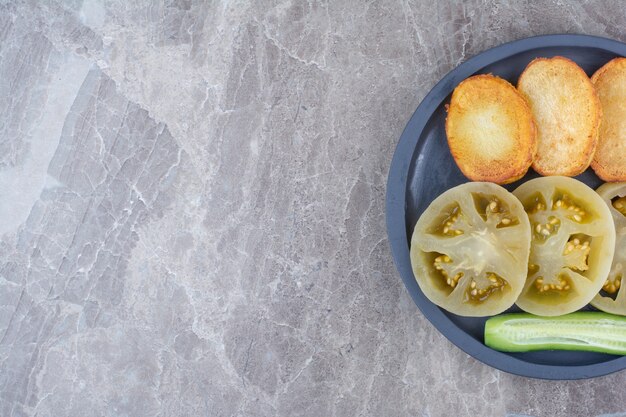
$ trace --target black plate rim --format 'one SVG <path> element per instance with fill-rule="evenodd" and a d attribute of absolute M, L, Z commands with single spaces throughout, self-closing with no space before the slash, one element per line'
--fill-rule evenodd
<path fill-rule="evenodd" d="M 479 342 L 452 323 L 446 315 L 423 295 L 414 277 L 410 262 L 408 240 L 405 223 L 407 176 L 414 151 L 422 131 L 434 111 L 458 83 L 487 65 L 525 51 L 533 49 L 551 47 L 587 47 L 605 50 L 626 57 L 626 44 L 612 39 L 582 34 L 555 34 L 536 36 L 517 40 L 494 47 L 472 57 L 452 70 L 435 85 L 425 97 L 412 115 L 403 132 L 395 149 L 388 175 L 386 199 L 386 222 L 389 242 L 395 264 L 407 289 L 416 305 L 427 319 L 451 342 L 469 355 L 490 366 L 506 372 L 526 377 L 555 380 L 592 378 L 609 374 L 626 368 L 626 356 L 595 364 L 574 366 L 552 365 L 530 363 L 494 350 Z"/>

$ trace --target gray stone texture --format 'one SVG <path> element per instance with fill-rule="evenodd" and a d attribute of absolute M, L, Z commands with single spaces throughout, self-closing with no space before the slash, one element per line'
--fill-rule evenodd
<path fill-rule="evenodd" d="M 463 353 L 435 330 L 416 308 L 404 288 L 392 262 L 384 224 L 385 181 L 393 150 L 407 120 L 426 93 L 444 74 L 469 57 L 502 42 L 544 33 L 586 33 L 626 40 L 626 7 L 620 2 L 496 1 L 437 2 L 401 1 L 155 1 L 34 1 L 0 2 L 0 416 L 569 416 L 626 416 L 626 376 L 624 372 L 591 380 L 560 382 L 525 379 L 494 370 Z"/>

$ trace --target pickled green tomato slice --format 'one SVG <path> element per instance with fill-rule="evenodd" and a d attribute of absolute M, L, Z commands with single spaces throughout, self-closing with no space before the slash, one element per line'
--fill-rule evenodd
<path fill-rule="evenodd" d="M 419 287 L 429 300 L 452 313 L 463 316 L 486 316 L 500 313 L 513 305 L 524 285 L 530 246 L 530 232 L 528 219 L 520 202 L 505 189 L 492 183 L 470 182 L 446 191 L 431 203 L 418 220 L 412 236 L 410 254 L 413 271 Z"/>
<path fill-rule="evenodd" d="M 523 289 L 516 303 L 524 311 L 543 316 L 558 316 L 578 310 L 590 302 L 604 284 L 610 269 L 615 247 L 615 229 L 609 208 L 595 191 L 579 181 L 568 177 L 553 176 L 533 179 L 521 185 L 513 193 L 521 202 L 529 217 L 531 230 L 531 247 L 527 278 Z"/>
<path fill-rule="evenodd" d="M 626 183 L 607 183 L 598 188 L 597 192 L 607 205 L 611 213 L 614 223 L 616 231 L 616 237 L 615 252 L 609 273 L 600 291 L 590 303 L 595 307 L 609 313 L 621 315 L 626 315 L 626 290 L 624 288 L 626 273 Z"/>

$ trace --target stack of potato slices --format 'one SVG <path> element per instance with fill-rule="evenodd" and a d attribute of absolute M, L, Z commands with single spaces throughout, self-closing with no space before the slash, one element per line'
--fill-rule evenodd
<path fill-rule="evenodd" d="M 453 158 L 464 175 L 474 181 L 485 181 L 503 184 L 512 182 L 522 177 L 530 166 L 541 175 L 577 176 L 591 166 L 599 177 L 606 181 L 626 181 L 626 58 L 616 58 L 598 70 L 590 79 L 576 63 L 566 58 L 557 56 L 552 58 L 538 58 L 530 62 L 519 78 L 517 88 L 501 78 L 488 74 L 475 75 L 463 81 L 453 92 L 446 121 L 447 139 Z"/>

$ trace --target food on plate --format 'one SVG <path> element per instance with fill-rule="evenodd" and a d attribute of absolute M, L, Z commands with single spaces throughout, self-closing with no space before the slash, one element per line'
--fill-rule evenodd
<path fill-rule="evenodd" d="M 626 355 L 626 317 L 621 317 L 599 312 L 578 312 L 558 317 L 540 317 L 524 313 L 515 313 L 502 315 L 488 319 L 485 324 L 484 336 L 485 344 L 497 350 L 509 352 L 524 352 L 540 350 L 569 350 L 592 351 L 620 355 Z"/>
<path fill-rule="evenodd" d="M 514 181 L 522 177 L 527 171 L 531 164 L 536 151 L 536 130 L 529 106 L 515 88 L 507 81 L 492 75 L 486 74 L 469 77 L 458 85 L 453 92 L 446 120 L 446 131 L 448 143 L 453 157 L 459 168 L 466 177 L 474 181 L 488 181 L 502 184 Z"/>
<path fill-rule="evenodd" d="M 607 183 L 598 188 L 597 192 L 610 209 L 616 230 L 616 237 L 615 252 L 610 271 L 601 291 L 595 297 L 591 302 L 593 306 L 608 313 L 626 315 L 626 290 L 623 285 L 626 278 L 626 183 Z"/>
<path fill-rule="evenodd" d="M 626 58 L 615 58 L 603 66 L 590 78 L 594 84 L 602 106 L 603 116 L 599 131 L 597 148 L 591 166 L 599 177 L 606 181 L 626 181 Z"/>
<path fill-rule="evenodd" d="M 615 248 L 615 228 L 609 208 L 595 191 L 576 179 L 559 176 L 532 179 L 519 186 L 513 193 L 521 202 L 529 218 L 532 236 L 527 280 L 516 303 L 523 311 L 544 316 L 555 316 L 570 313 L 586 305 L 600 290 L 606 281 L 611 265 Z"/>
<path fill-rule="evenodd" d="M 470 182 L 450 189 L 435 199 L 423 213 L 416 224 L 411 241 L 410 256 L 414 275 L 421 290 L 433 303 L 453 313 L 464 316 L 486 316 L 500 313 L 513 305 L 525 283 L 530 243 L 530 228 L 528 219 L 520 202 L 502 187 L 492 183 Z"/>
<path fill-rule="evenodd" d="M 596 147 L 598 130 L 602 115 L 602 110 L 598 96 L 591 81 L 582 69 L 574 62 L 566 58 L 557 56 L 553 58 L 538 58 L 529 63 L 518 80 L 518 89 L 529 102 L 537 127 L 537 153 L 532 165 L 534 170 L 543 175 L 555 175 L 574 176 L 583 172 L 590 164 Z"/>

